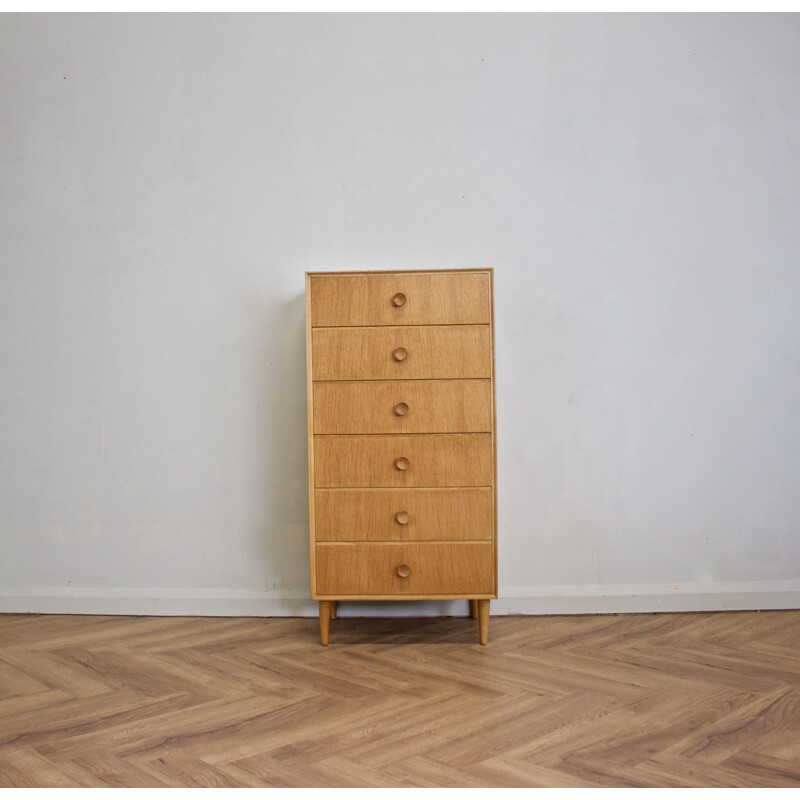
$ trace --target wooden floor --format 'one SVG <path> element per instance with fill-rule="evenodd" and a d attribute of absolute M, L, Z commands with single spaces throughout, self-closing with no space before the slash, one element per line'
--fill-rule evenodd
<path fill-rule="evenodd" d="M 0 615 L 0 786 L 751 786 L 800 786 L 800 611 L 610 616 L 492 618 L 489 646 L 478 645 L 474 621 L 467 618 L 385 619 L 340 618 L 332 623 L 330 647 L 319 646 L 317 619 L 179 618 Z"/>

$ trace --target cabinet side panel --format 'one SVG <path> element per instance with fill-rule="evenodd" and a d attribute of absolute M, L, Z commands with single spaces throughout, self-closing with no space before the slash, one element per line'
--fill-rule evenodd
<path fill-rule="evenodd" d="M 311 326 L 311 288 L 312 284 L 309 274 L 306 272 L 305 288 L 306 310 L 306 347 L 307 369 L 308 449 L 309 490 L 309 524 L 310 546 L 310 586 L 312 599 L 316 598 L 316 569 L 315 558 L 316 554 L 315 539 L 315 501 L 314 490 L 315 484 L 314 473 L 315 461 L 314 457 L 313 404 L 313 360 Z"/>
<path fill-rule="evenodd" d="M 497 415 L 496 392 L 496 371 L 494 295 L 494 269 L 489 269 L 489 305 L 491 340 L 492 388 L 491 392 L 492 414 L 492 481 L 493 511 L 493 529 L 492 533 L 494 566 L 494 596 L 498 596 L 498 525 L 497 476 Z"/>

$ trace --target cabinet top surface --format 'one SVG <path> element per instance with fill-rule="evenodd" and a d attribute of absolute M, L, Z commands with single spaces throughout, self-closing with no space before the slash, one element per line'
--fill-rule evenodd
<path fill-rule="evenodd" d="M 309 277 L 343 276 L 350 275 L 413 274 L 464 273 L 475 273 L 479 274 L 488 273 L 493 273 L 493 268 L 465 268 L 463 269 L 401 269 L 379 270 L 358 270 L 336 271 L 306 271 L 305 275 Z"/>

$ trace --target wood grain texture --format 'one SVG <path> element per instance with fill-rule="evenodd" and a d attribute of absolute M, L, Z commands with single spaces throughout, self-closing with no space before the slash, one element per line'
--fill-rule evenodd
<path fill-rule="evenodd" d="M 314 414 L 313 409 L 313 349 L 311 319 L 311 306 L 310 275 L 306 272 L 305 281 L 306 362 L 307 394 L 307 440 L 308 454 L 309 488 L 310 582 L 312 597 L 315 593 L 316 572 L 315 563 L 315 514 L 314 491 L 316 484 L 314 472 L 315 466 L 314 434 L 313 425 Z"/>
<path fill-rule="evenodd" d="M 381 381 L 327 382 L 314 383 L 314 430 L 317 435 L 331 434 L 448 433 L 492 432 L 492 393 L 490 380 L 472 380 Z"/>
<path fill-rule="evenodd" d="M 321 644 L 324 646 L 328 645 L 329 641 L 330 622 L 332 617 L 332 601 L 320 600 L 319 605 L 320 636 Z"/>
<path fill-rule="evenodd" d="M 477 599 L 477 608 L 479 624 L 479 639 L 481 645 L 486 645 L 488 642 L 490 607 L 490 600 L 486 599 Z"/>
<path fill-rule="evenodd" d="M 496 390 L 496 360 L 495 335 L 494 286 L 494 270 L 489 270 L 490 312 L 491 345 L 492 365 L 492 453 L 491 460 L 494 514 L 493 529 L 494 550 L 493 554 L 495 574 L 495 596 L 498 591 L 498 566 L 499 562 L 498 553 L 498 484 L 497 461 L 497 413 Z"/>
<path fill-rule="evenodd" d="M 315 492 L 316 541 L 389 541 L 472 540 L 491 539 L 493 535 L 493 516 L 492 493 L 491 488 L 443 489 L 424 489 L 371 490 L 319 490 Z M 409 518 L 401 524 L 395 517 L 404 511 Z"/>
<path fill-rule="evenodd" d="M 490 320 L 490 282 L 488 272 L 451 271 L 424 273 L 407 272 L 340 275 L 311 274 L 311 323 L 313 327 L 346 326 L 460 324 L 488 324 Z M 391 300 L 398 293 L 406 294 L 406 302 L 399 308 Z"/>
<path fill-rule="evenodd" d="M 311 331 L 315 359 L 313 380 L 360 380 L 456 378 L 492 378 L 491 333 L 489 325 L 470 325 L 466 326 L 420 326 L 341 328 L 316 328 Z M 402 348 L 406 353 L 399 352 L 397 359 L 394 354 Z"/>
<path fill-rule="evenodd" d="M 492 481 L 492 439 L 491 434 L 436 434 L 417 436 L 315 436 L 315 476 L 317 488 L 382 488 L 470 486 L 490 486 Z M 407 458 L 410 464 L 404 471 L 395 468 L 395 460 Z"/>
<path fill-rule="evenodd" d="M 318 646 L 316 619 L 0 615 L 0 786 L 5 787 L 576 787 L 800 787 L 800 611 L 538 617 L 491 617 L 491 644 L 479 646 L 473 620 L 465 618 L 352 618 L 343 604 L 328 649 Z"/>
<path fill-rule="evenodd" d="M 320 595 L 393 595 L 486 594 L 494 591 L 491 551 L 491 541 L 449 543 L 439 542 L 417 543 L 325 543 L 317 545 L 317 589 Z"/>

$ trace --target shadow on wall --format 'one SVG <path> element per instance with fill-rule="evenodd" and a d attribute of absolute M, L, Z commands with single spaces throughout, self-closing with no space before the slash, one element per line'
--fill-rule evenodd
<path fill-rule="evenodd" d="M 261 521 L 256 550 L 262 563 L 263 587 L 266 591 L 303 592 L 309 597 L 309 539 L 305 321 L 305 295 L 301 295 L 275 307 L 264 327 L 264 344 L 254 350 L 261 355 L 256 368 L 262 377 L 260 423 L 253 427 L 261 432 L 261 452 L 264 458 L 260 511 L 258 517 Z"/>

